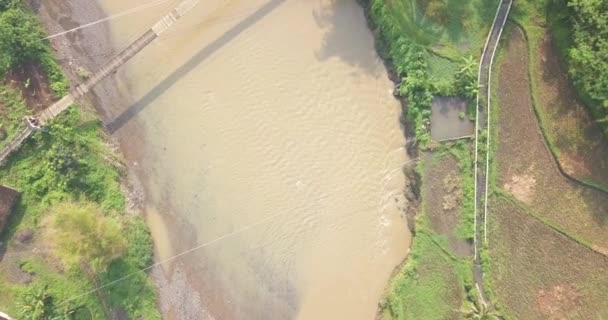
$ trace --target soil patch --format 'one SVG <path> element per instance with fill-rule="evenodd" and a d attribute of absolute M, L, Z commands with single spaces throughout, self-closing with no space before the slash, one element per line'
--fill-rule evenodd
<path fill-rule="evenodd" d="M 510 182 L 506 182 L 504 185 L 505 190 L 509 192 L 515 196 L 519 200 L 528 204 L 530 204 L 534 196 L 536 179 L 532 174 L 526 174 L 522 176 L 515 176 L 511 177 Z"/>
<path fill-rule="evenodd" d="M 608 142 L 602 133 L 601 129 L 593 119 L 588 109 L 578 98 L 575 90 L 568 79 L 567 71 L 560 61 L 558 52 L 550 35 L 546 32 L 536 51 L 537 59 L 537 64 L 534 68 L 536 76 L 535 80 L 538 86 L 539 110 L 544 120 L 545 131 L 558 149 L 558 159 L 566 172 L 576 178 L 583 180 L 591 181 L 608 189 Z"/>
<path fill-rule="evenodd" d="M 510 201 L 503 198 L 492 198 L 491 214 L 494 218 L 490 222 L 489 244 L 490 272 L 495 293 L 503 309 L 514 319 L 603 319 L 608 317 L 608 306 L 605 302 L 608 298 L 608 279 L 605 275 L 608 265 L 608 258 L 601 255 L 577 243 L 552 229 L 519 208 Z"/>
<path fill-rule="evenodd" d="M 564 319 L 564 314 L 568 314 L 571 310 L 575 310 L 580 307 L 580 294 L 575 285 L 567 285 L 557 285 L 547 290 L 541 289 L 538 293 L 536 303 L 541 313 L 551 319 Z"/>
<path fill-rule="evenodd" d="M 532 103 L 529 81 L 527 45 L 522 30 L 512 27 L 500 69 L 497 88 L 499 104 L 497 130 L 499 140 L 496 155 L 498 166 L 498 186 L 510 191 L 520 200 L 529 204 L 531 208 L 541 216 L 575 237 L 593 245 L 608 247 L 608 196 L 603 193 L 584 187 L 569 180 L 561 174 L 545 142 L 537 122 Z"/>
<path fill-rule="evenodd" d="M 52 104 L 55 99 L 50 89 L 48 81 L 46 76 L 38 62 L 29 62 L 10 71 L 7 77 L 7 83 L 18 89 L 22 94 L 28 108 L 35 113 L 41 111 Z"/>
<path fill-rule="evenodd" d="M 432 228 L 436 233 L 447 237 L 451 248 L 453 252 L 460 256 L 471 256 L 473 248 L 468 241 L 458 238 L 455 233 L 459 223 L 459 211 L 463 198 L 461 186 L 460 174 L 457 160 L 452 155 L 443 155 L 433 159 L 427 154 L 425 163 L 429 164 L 427 170 L 426 168 L 422 186 L 424 191 L 423 198 L 425 202 L 425 211 L 430 221 Z"/>

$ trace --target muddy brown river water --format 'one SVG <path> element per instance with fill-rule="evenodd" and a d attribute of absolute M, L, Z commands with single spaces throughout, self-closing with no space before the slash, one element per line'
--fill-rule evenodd
<path fill-rule="evenodd" d="M 156 270 L 163 313 L 169 318 L 264 319 L 372 319 L 392 269 L 407 255 L 410 237 L 402 211 L 405 204 L 403 166 L 407 161 L 400 121 L 400 104 L 391 96 L 392 85 L 377 54 L 361 8 L 354 0 L 211 0 L 202 2 L 178 24 L 126 65 L 111 81 L 120 92 L 122 102 L 115 106 L 104 106 L 109 129 L 119 137 L 131 170 L 139 178 L 145 192 L 145 212 L 153 233 L 157 260 L 162 260 L 201 244 L 206 246 L 163 265 L 162 270 Z M 111 21 L 110 26 L 113 51 L 124 47 L 178 1 L 168 1 L 141 12 Z M 106 14 L 114 14 L 150 1 L 100 0 Z M 111 54 L 112 48 L 99 48 L 100 54 Z"/>

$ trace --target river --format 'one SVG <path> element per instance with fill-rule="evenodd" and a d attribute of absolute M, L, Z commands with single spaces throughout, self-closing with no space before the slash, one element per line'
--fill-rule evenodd
<path fill-rule="evenodd" d="M 169 262 L 153 272 L 159 286 L 160 304 L 166 318 L 267 319 L 372 319 L 392 270 L 405 258 L 411 238 L 403 215 L 405 178 L 401 169 L 408 161 L 404 147 L 405 141 L 399 119 L 402 109 L 391 93 L 393 87 L 377 54 L 360 5 L 353 0 L 205 0 L 175 26 L 108 80 L 120 92 L 120 103 L 103 107 L 108 128 L 119 140 L 128 162 L 129 171 L 139 179 L 145 195 L 144 210 L 153 233 L 157 262 L 194 247 L 202 247 Z M 86 54 L 110 58 L 179 1 L 167 1 L 140 12 L 110 21 L 111 45 Z M 115 14 L 150 1 L 100 0 L 100 5 L 107 14 Z"/>

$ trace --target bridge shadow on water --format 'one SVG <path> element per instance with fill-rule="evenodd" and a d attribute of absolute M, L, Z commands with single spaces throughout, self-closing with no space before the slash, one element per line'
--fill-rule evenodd
<path fill-rule="evenodd" d="M 183 65 L 178 68 L 162 81 L 153 88 L 139 100 L 124 111 L 117 117 L 106 124 L 106 128 L 110 133 L 114 133 L 126 124 L 155 100 L 171 87 L 180 79 L 185 76 L 193 69 L 244 31 L 259 21 L 287 0 L 271 0 L 253 13 L 223 34 L 201 50 Z"/>

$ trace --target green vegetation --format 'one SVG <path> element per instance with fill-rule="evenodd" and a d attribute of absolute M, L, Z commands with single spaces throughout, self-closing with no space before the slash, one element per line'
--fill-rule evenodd
<path fill-rule="evenodd" d="M 453 318 L 458 312 L 465 294 L 464 290 L 465 284 L 470 285 L 470 266 L 466 260 L 459 259 L 449 254 L 443 247 L 447 247 L 447 240 L 420 230 L 413 241 L 412 247 L 406 265 L 393 279 L 387 293 L 386 299 L 382 307 L 383 319 L 444 319 Z"/>
<path fill-rule="evenodd" d="M 151 263 L 152 245 L 150 235 L 142 217 L 125 213 L 125 198 L 121 190 L 122 166 L 121 159 L 111 151 L 106 142 L 101 123 L 92 112 L 74 106 L 47 126 L 46 130 L 36 133 L 0 167 L 0 182 L 18 189 L 22 196 L 0 238 L 6 247 L 0 267 L 0 310 L 23 319 L 96 319 L 111 318 L 118 313 L 126 313 L 130 318 L 159 319 L 154 288 L 147 274 L 139 271 Z M 0 78 L 4 78 L 16 69 L 28 71 L 27 65 L 40 66 L 56 98 L 65 95 L 69 86 L 67 80 L 55 58 L 33 13 L 20 0 L 0 0 Z M 8 142 L 23 124 L 23 116 L 32 113 L 22 97 L 28 95 L 19 88 L 27 90 L 29 80 L 5 80 L 0 82 L 0 146 Z M 112 286 L 84 296 L 79 295 L 99 286 L 127 276 L 132 275 Z M 30 240 L 21 240 L 26 233 L 33 233 Z"/>
<path fill-rule="evenodd" d="M 20 92 L 8 86 L 0 84 L 0 147 L 4 146 L 5 144 L 9 142 L 11 137 L 18 133 L 19 128 L 23 122 L 23 117 L 30 113 L 23 100 Z"/>
<path fill-rule="evenodd" d="M 151 239 L 142 218 L 123 214 L 125 201 L 119 183 L 120 175 L 118 159 L 109 150 L 103 141 L 100 121 L 76 108 L 72 108 L 48 127 L 48 131 L 36 133 L 32 139 L 0 169 L 0 182 L 16 187 L 23 192 L 22 199 L 4 235 L 4 240 L 25 229 L 31 229 L 50 234 L 48 246 L 55 247 L 61 257 L 71 265 L 78 262 L 78 254 L 86 255 L 91 263 L 91 273 L 76 267 L 68 268 L 66 272 L 60 272 L 53 264 L 39 256 L 32 256 L 18 261 L 22 268 L 33 274 L 34 282 L 26 286 L 9 282 L 0 276 L 0 307 L 15 313 L 17 306 L 15 302 L 1 297 L 16 297 L 29 292 L 30 287 L 48 286 L 48 293 L 53 297 L 53 301 L 62 301 L 87 291 L 93 287 L 115 280 L 149 265 L 151 258 Z M 101 295 L 88 295 L 73 303 L 74 307 L 84 306 L 96 317 L 102 317 L 106 309 L 124 308 L 130 316 L 154 319 L 159 317 L 155 304 L 155 296 L 153 286 L 145 273 L 139 273 L 113 286 Z M 80 239 L 85 243 L 70 243 L 69 240 L 94 227 L 99 244 L 91 242 L 95 237 Z M 124 250 L 116 250 L 126 242 L 129 246 Z M 55 250 L 48 249 L 47 254 L 53 254 Z M 87 243 L 91 245 L 80 252 Z M 118 258 L 117 252 L 123 252 Z"/>
<path fill-rule="evenodd" d="M 384 48 L 394 67 L 396 73 L 402 80 L 399 87 L 399 94 L 407 99 L 407 117 L 412 125 L 416 137 L 421 146 L 426 146 L 430 141 L 429 130 L 432 98 L 436 95 L 452 96 L 459 95 L 472 101 L 476 97 L 477 87 L 476 60 L 483 46 L 488 29 L 491 24 L 498 1 L 490 0 L 470 0 L 466 1 L 444 0 L 401 0 L 389 2 L 376 0 L 372 0 L 368 2 L 371 18 L 377 29 Z"/>
<path fill-rule="evenodd" d="M 374 19 L 377 23 L 400 33 L 415 44 L 428 48 L 442 56 L 455 59 L 465 55 L 478 55 L 485 41 L 488 29 L 494 16 L 498 1 L 490 0 L 409 0 L 381 1 L 371 0 L 372 7 L 376 7 L 374 14 Z"/>
<path fill-rule="evenodd" d="M 416 235 L 413 240 L 411 249 L 406 262 L 396 273 L 390 283 L 380 309 L 383 319 L 449 319 L 458 317 L 461 309 L 468 309 L 476 299 L 473 284 L 471 268 L 471 260 L 469 256 L 457 256 L 452 248 L 453 242 L 451 235 L 453 231 L 443 230 L 433 225 L 433 221 L 437 216 L 450 214 L 451 210 L 442 209 L 441 201 L 450 197 L 452 187 L 445 184 L 445 175 L 450 176 L 458 170 L 456 166 L 453 173 L 446 165 L 449 161 L 455 162 L 451 155 L 435 153 L 432 160 L 419 163 L 417 172 L 423 176 L 423 201 L 416 219 Z"/>
<path fill-rule="evenodd" d="M 474 179 L 472 150 L 469 148 L 468 144 L 462 141 L 459 141 L 448 148 L 448 150 L 457 160 L 460 173 L 462 195 L 462 199 L 459 210 L 459 223 L 455 233 L 462 239 L 472 240 L 474 237 L 474 208 L 475 204 L 474 199 Z"/>
<path fill-rule="evenodd" d="M 431 144 L 429 130 L 432 100 L 434 96 L 460 96 L 467 99 L 471 107 L 467 112 L 469 117 L 475 117 L 474 101 L 477 94 L 477 62 L 499 1 L 492 0 L 471 0 L 463 1 L 441 0 L 404 0 L 388 1 L 372 0 L 368 2 L 370 17 L 380 39 L 384 56 L 388 58 L 401 81 L 397 92 L 407 100 L 406 115 L 421 149 L 433 148 L 430 164 L 428 157 L 420 163 L 419 169 L 428 166 L 430 172 L 418 170 L 422 178 L 422 203 L 416 219 L 416 233 L 408 259 L 404 266 L 390 282 L 381 311 L 384 319 L 439 319 L 467 317 L 484 319 L 490 316 L 478 301 L 472 280 L 471 249 L 470 240 L 474 235 L 474 192 L 473 159 L 469 144 L 463 141 L 438 147 Z"/>
<path fill-rule="evenodd" d="M 45 35 L 36 17 L 24 5 L 22 1 L 14 0 L 1 0 L 0 5 L 0 46 L 0 77 L 3 77 L 11 68 L 36 61 L 40 63 L 46 74 L 49 80 L 50 86 L 54 94 L 58 97 L 65 95 L 69 87 L 67 79 L 52 54 L 52 49 L 48 45 L 48 41 L 44 40 Z"/>
<path fill-rule="evenodd" d="M 16 8 L 5 11 L 0 14 L 0 30 L 3 30 L 0 34 L 0 74 L 3 74 L 11 68 L 33 60 L 39 57 L 48 48 L 43 40 L 44 34 L 35 16 L 26 12 L 21 9 Z"/>
<path fill-rule="evenodd" d="M 572 26 L 571 41 L 567 54 L 570 74 L 584 95 L 588 96 L 592 101 L 597 102 L 603 106 L 603 110 L 597 110 L 608 122 L 608 109 L 608 14 L 608 2 L 599 0 L 563 0 L 567 6 L 568 22 Z"/>
<path fill-rule="evenodd" d="M 105 271 L 110 262 L 122 256 L 126 246 L 125 239 L 121 234 L 120 227 L 116 220 L 104 216 L 99 209 L 90 203 L 80 203 L 62 202 L 54 205 L 50 210 L 50 217 L 52 221 L 48 231 L 50 242 L 56 246 L 57 256 L 61 258 L 68 268 L 84 266 L 88 270 L 96 273 Z"/>

